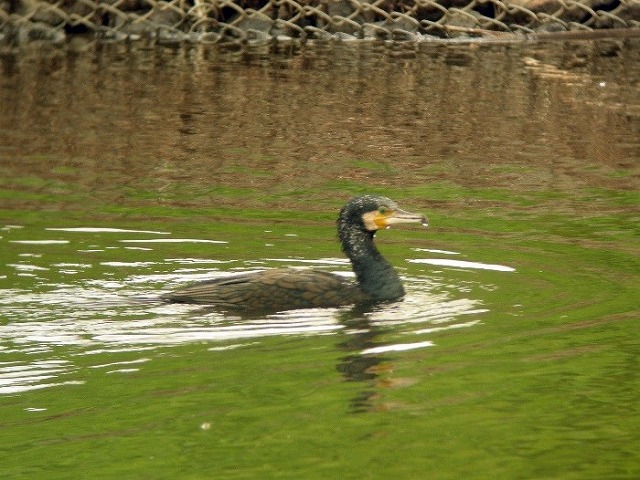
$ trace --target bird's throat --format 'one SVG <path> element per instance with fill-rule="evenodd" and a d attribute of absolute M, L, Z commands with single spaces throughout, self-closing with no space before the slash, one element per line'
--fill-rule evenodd
<path fill-rule="evenodd" d="M 373 241 L 374 233 L 365 231 L 358 228 L 352 227 L 341 237 L 344 252 L 350 259 L 359 284 L 362 290 L 377 300 L 388 301 L 399 299 L 404 295 L 404 290 L 397 273 L 390 263 L 386 261 L 377 249 Z"/>

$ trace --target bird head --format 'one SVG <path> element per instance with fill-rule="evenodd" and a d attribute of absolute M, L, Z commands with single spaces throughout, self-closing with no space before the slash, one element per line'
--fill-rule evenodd
<path fill-rule="evenodd" d="M 356 225 L 360 225 L 363 230 L 373 233 L 379 229 L 384 228 L 388 228 L 393 225 L 405 223 L 419 223 L 428 227 L 428 221 L 426 217 L 420 214 L 408 212 L 403 210 L 392 200 L 386 197 L 369 195 L 362 195 L 352 198 L 341 211 L 339 219 L 339 224 Z"/>

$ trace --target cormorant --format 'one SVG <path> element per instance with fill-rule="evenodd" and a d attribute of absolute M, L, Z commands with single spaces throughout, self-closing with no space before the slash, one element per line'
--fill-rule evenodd
<path fill-rule="evenodd" d="M 339 238 L 344 252 L 350 260 L 358 282 L 351 281 L 341 276 L 320 270 L 274 269 L 199 282 L 163 295 L 162 300 L 172 303 L 204 304 L 220 310 L 240 312 L 273 312 L 303 308 L 324 307 L 336 307 L 351 304 L 366 304 L 400 300 L 404 295 L 404 289 L 396 270 L 384 259 L 373 243 L 375 232 L 379 229 L 402 223 L 420 223 L 427 227 L 427 218 L 421 215 L 404 211 L 392 200 L 383 196 L 361 195 L 351 199 L 341 210 L 337 222 Z"/>

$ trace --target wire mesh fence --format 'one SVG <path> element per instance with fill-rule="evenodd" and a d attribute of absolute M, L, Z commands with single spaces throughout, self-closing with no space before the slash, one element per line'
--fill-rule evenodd
<path fill-rule="evenodd" d="M 134 39 L 146 37 L 168 42 L 196 41 L 202 42 L 246 41 L 253 42 L 309 38 L 411 40 L 464 37 L 495 37 L 544 32 L 593 31 L 599 29 L 640 29 L 640 0 L 0 0 L 0 40 L 10 41 L 47 40 L 51 41 L 62 40 L 69 34 L 93 33 L 105 39 Z"/>

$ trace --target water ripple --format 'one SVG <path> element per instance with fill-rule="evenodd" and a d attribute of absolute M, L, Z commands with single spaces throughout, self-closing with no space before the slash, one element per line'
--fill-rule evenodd
<path fill-rule="evenodd" d="M 225 315 L 199 305 L 167 304 L 158 301 L 158 285 L 169 286 L 199 279 L 214 278 L 257 269 L 244 262 L 232 271 L 222 271 L 206 266 L 196 267 L 200 259 L 176 262 L 176 266 L 190 266 L 167 273 L 134 274 L 124 279 L 112 278 L 90 279 L 68 284 L 56 283 L 49 291 L 30 291 L 19 289 L 0 289 L 0 306 L 3 320 L 0 324 L 0 360 L 8 360 L 0 365 L 0 394 L 16 394 L 31 390 L 84 382 L 85 374 L 72 363 L 74 358 L 100 354 L 139 353 L 191 343 L 213 343 L 212 348 L 220 351 L 254 344 L 267 337 L 282 336 L 352 335 L 356 330 L 350 321 L 355 315 L 363 321 L 358 328 L 386 329 L 393 332 L 390 343 L 361 349 L 356 354 L 371 355 L 432 346 L 431 340 L 418 337 L 443 330 L 471 327 L 480 323 L 478 317 L 486 311 L 478 301 L 470 298 L 451 298 L 447 289 L 426 278 L 405 278 L 407 296 L 403 302 L 381 305 L 370 311 L 354 313 L 350 307 L 327 309 L 312 309 L 289 311 L 248 319 Z M 130 362 L 104 361 L 91 367 L 110 374 L 127 374 L 137 372 L 149 358 L 145 357 Z M 140 273 L 149 262 L 100 262 L 114 269 L 121 267 L 135 268 Z M 319 259 L 308 262 L 331 269 L 338 264 L 334 259 Z M 89 264 L 57 263 L 59 267 L 85 269 Z M 63 361 L 56 354 L 61 348 L 67 354 Z M 353 273 L 338 269 L 335 273 L 348 276 Z M 26 354 L 38 359 L 24 359 Z"/>
<path fill-rule="evenodd" d="M 67 360 L 39 360 L 31 362 L 0 362 L 0 394 L 13 394 L 18 393 L 55 386 L 73 384 L 80 384 L 84 382 L 75 380 L 69 381 L 63 381 L 49 382 L 46 380 L 56 379 L 62 376 L 71 373 L 77 369 Z"/>

